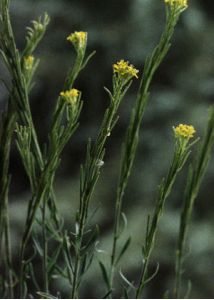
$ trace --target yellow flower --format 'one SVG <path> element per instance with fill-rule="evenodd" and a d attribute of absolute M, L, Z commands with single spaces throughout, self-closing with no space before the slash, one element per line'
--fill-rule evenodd
<path fill-rule="evenodd" d="M 71 42 L 75 47 L 80 48 L 80 49 L 85 47 L 87 39 L 87 32 L 83 32 L 81 31 L 79 32 L 75 32 L 71 34 L 67 37 L 67 40 Z"/>
<path fill-rule="evenodd" d="M 181 8 L 187 8 L 188 6 L 188 0 L 164 0 L 166 4 L 170 4 L 168 5 L 173 6 Z"/>
<path fill-rule="evenodd" d="M 191 125 L 181 124 L 176 127 L 173 127 L 173 128 L 175 135 L 176 138 L 182 137 L 188 139 L 192 138 L 194 135 L 196 131 L 194 127 Z"/>
<path fill-rule="evenodd" d="M 35 59 L 34 56 L 29 55 L 29 56 L 24 57 L 24 68 L 27 70 L 31 70 L 33 66 L 34 60 Z"/>
<path fill-rule="evenodd" d="M 60 96 L 63 98 L 70 104 L 75 104 L 79 95 L 80 92 L 76 89 L 69 89 L 71 90 L 63 91 L 60 93 Z"/>
<path fill-rule="evenodd" d="M 120 60 L 120 61 L 114 64 L 113 65 L 113 72 L 116 73 L 122 77 L 134 77 L 138 78 L 137 73 L 138 75 L 139 70 L 135 69 L 133 65 L 129 64 L 129 62 L 128 61 Z"/>

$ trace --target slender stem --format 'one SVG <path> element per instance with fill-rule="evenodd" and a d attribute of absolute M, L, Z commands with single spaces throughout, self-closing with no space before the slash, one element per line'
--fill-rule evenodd
<path fill-rule="evenodd" d="M 43 201 L 42 216 L 42 229 L 43 247 L 43 266 L 44 284 L 44 289 L 45 293 L 48 293 L 49 291 L 49 285 L 48 270 L 47 265 L 48 267 L 48 243 L 47 239 L 46 224 L 46 205 L 47 207 L 46 198 L 44 202 Z"/>
<path fill-rule="evenodd" d="M 73 277 L 72 288 L 71 295 L 71 299 L 78 299 L 78 291 L 77 287 L 78 281 L 77 283 L 79 271 L 80 265 L 80 261 L 81 263 L 79 255 L 77 254 L 75 261 L 74 272 Z"/>
<path fill-rule="evenodd" d="M 113 286 L 115 267 L 116 256 L 118 237 L 119 239 L 119 234 L 120 224 L 121 214 L 122 198 L 121 189 L 119 189 L 117 195 L 115 211 L 115 218 L 114 229 L 113 242 L 111 258 L 110 278 L 109 280 L 110 286 L 111 290 Z"/>
<path fill-rule="evenodd" d="M 79 293 L 78 288 L 79 272 L 81 264 L 81 253 L 82 243 L 84 232 L 85 224 L 87 216 L 87 208 L 83 206 L 83 210 L 81 214 L 79 226 L 79 231 L 76 237 L 75 259 L 75 263 L 74 267 L 73 278 L 71 294 L 71 298 L 73 299 L 77 299 Z"/>
<path fill-rule="evenodd" d="M 7 215 L 6 222 L 5 235 L 6 251 L 7 263 L 8 267 L 9 287 L 9 296 L 11 299 L 14 298 L 14 294 L 13 287 L 14 283 L 13 282 L 13 269 L 12 260 L 10 236 L 10 228 L 9 219 L 9 215 Z"/>
<path fill-rule="evenodd" d="M 142 271 L 140 277 L 140 282 L 142 282 L 141 286 L 138 287 L 136 294 L 136 299 L 140 298 L 143 288 L 144 288 L 147 274 L 148 267 L 150 254 L 148 256 L 144 258 L 144 262 Z"/>
<path fill-rule="evenodd" d="M 182 253 L 177 251 L 176 253 L 176 257 L 175 272 L 175 279 L 174 294 L 174 298 L 176 299 L 180 298 L 180 292 L 181 278 L 182 268 L 182 264 L 181 259 L 183 255 L 183 250 Z"/>
<path fill-rule="evenodd" d="M 2 243 L 3 235 L 5 236 L 5 252 L 6 256 L 5 261 L 6 262 L 5 267 L 5 271 L 8 270 L 9 288 L 9 296 L 13 299 L 13 282 L 12 265 L 12 261 L 10 239 L 10 226 L 9 221 L 8 198 L 8 191 L 10 180 L 8 172 L 9 166 L 9 161 L 11 145 L 12 135 L 14 130 L 16 117 L 10 101 L 9 102 L 8 109 L 4 120 L 2 120 L 3 124 L 2 129 L 0 145 L 0 164 L 2 167 L 0 171 L 0 251 L 1 252 L 3 245 Z M 0 257 L 0 258 L 4 257 L 0 253 Z"/>
<path fill-rule="evenodd" d="M 179 234 L 177 245 L 176 255 L 175 266 L 175 276 L 174 297 L 176 298 L 180 298 L 180 292 L 181 282 L 183 263 L 183 255 L 184 257 L 186 239 L 188 226 L 191 218 L 193 206 L 194 201 L 197 195 L 193 195 L 189 197 L 191 198 L 185 200 L 184 206 L 181 215 Z"/>
<path fill-rule="evenodd" d="M 85 225 L 87 217 L 89 200 L 89 196 L 87 199 L 83 197 L 82 202 L 84 198 L 85 204 L 86 205 L 83 205 L 81 210 L 80 212 L 80 216 L 79 227 L 78 232 L 76 238 L 75 257 L 75 263 L 74 267 L 73 278 L 71 294 L 71 298 L 73 299 L 73 298 L 77 299 L 78 297 L 79 292 L 78 288 L 79 272 L 81 264 L 81 252 L 82 244 L 84 233 Z"/>
<path fill-rule="evenodd" d="M 80 256 L 82 240 L 79 241 L 79 245 L 78 248 L 74 251 L 76 251 L 75 256 L 75 262 L 73 276 L 72 286 L 71 293 L 71 299 L 78 299 L 78 293 L 79 293 L 78 289 L 78 285 L 79 273 L 81 261 L 81 256 Z"/>
<path fill-rule="evenodd" d="M 24 254 L 24 248 L 22 245 L 22 248 L 20 252 L 20 264 L 19 281 L 19 298 L 22 299 L 24 298 L 24 271 L 25 267 Z"/>

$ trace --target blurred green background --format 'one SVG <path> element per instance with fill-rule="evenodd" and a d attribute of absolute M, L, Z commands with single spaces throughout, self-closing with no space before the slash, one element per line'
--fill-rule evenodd
<path fill-rule="evenodd" d="M 96 54 L 78 80 L 75 86 L 83 92 L 84 105 L 79 128 L 64 151 L 60 168 L 57 174 L 56 188 L 59 208 L 66 221 L 66 225 L 69 230 L 73 229 L 75 212 L 78 202 L 79 166 L 84 160 L 88 136 L 94 139 L 102 119 L 103 113 L 108 104 L 108 98 L 102 87 L 111 88 L 112 64 L 121 58 L 128 60 L 143 72 L 143 65 L 146 57 L 157 42 L 163 29 L 165 17 L 163 0 L 11 0 L 11 15 L 18 46 L 21 50 L 25 42 L 25 28 L 33 19 L 47 11 L 51 18 L 47 33 L 36 54 L 41 60 L 36 79 L 36 83 L 31 95 L 31 102 L 33 115 L 40 142 L 46 142 L 52 113 L 57 96 L 62 88 L 68 67 L 73 62 L 74 52 L 70 44 L 66 42 L 67 35 L 74 31 L 87 31 L 89 35 L 88 44 L 88 51 L 97 50 Z M 171 50 L 155 77 L 152 86 L 150 99 L 143 122 L 138 151 L 129 185 L 124 201 L 124 210 L 128 219 L 128 227 L 127 234 L 131 235 L 133 243 L 124 260 L 122 271 L 132 280 L 137 280 L 140 269 L 141 252 L 147 215 L 154 206 L 154 198 L 157 192 L 157 187 L 167 170 L 173 149 L 173 137 L 172 126 L 181 123 L 194 124 L 200 137 L 206 125 L 208 108 L 214 102 L 214 0 L 190 0 L 188 10 L 183 13 L 174 36 Z M 193 221 L 189 235 L 189 252 L 186 260 L 184 278 L 192 282 L 191 298 L 214 298 L 213 279 L 214 244 L 213 233 L 213 201 L 214 157 L 213 157 L 195 206 Z M 120 109 L 120 118 L 108 144 L 104 167 L 90 209 L 100 208 L 92 221 L 100 223 L 101 233 L 99 248 L 110 249 L 114 211 L 115 192 L 120 158 L 120 149 L 139 82 L 135 80 Z M 157 261 L 160 265 L 159 273 L 146 289 L 144 296 L 148 298 L 161 298 L 166 290 L 171 288 L 174 280 L 174 263 L 176 239 L 186 174 L 186 170 L 180 175 L 176 186 L 166 204 L 166 210 L 161 222 L 156 245 L 152 260 L 151 271 L 155 269 Z M 11 159 L 11 172 L 13 176 L 10 196 L 11 208 L 13 251 L 17 250 L 26 208 L 26 202 L 29 198 L 29 185 L 17 152 L 14 146 Z M 85 278 L 85 285 L 81 297 L 103 297 L 103 285 L 96 257 L 92 268 Z M 0 85 L 0 109 L 4 108 L 7 98 L 6 90 Z M 1 62 L 0 67 L 0 77 L 10 79 Z M 64 284 L 62 288 L 65 297 L 68 287 Z M 107 255 L 98 254 L 98 258 L 106 259 Z"/>

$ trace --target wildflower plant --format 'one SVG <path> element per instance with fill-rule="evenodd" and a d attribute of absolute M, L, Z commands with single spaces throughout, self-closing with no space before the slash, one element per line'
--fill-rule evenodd
<path fill-rule="evenodd" d="M 45 298 L 61 298 L 60 290 L 53 296 L 53 278 L 59 278 L 68 282 L 71 298 L 79 298 L 81 290 L 84 285 L 84 274 L 95 262 L 94 257 L 97 253 L 97 243 L 99 238 L 99 225 L 89 226 L 89 216 L 91 200 L 102 170 L 104 166 L 106 146 L 113 130 L 118 121 L 118 110 L 133 81 L 139 79 L 139 89 L 122 146 L 119 176 L 115 201 L 115 213 L 112 246 L 108 265 L 99 259 L 99 265 L 106 288 L 103 298 L 112 298 L 118 291 L 114 276 L 119 273 L 122 281 L 129 285 L 123 289 L 121 296 L 140 298 L 147 283 L 154 278 L 158 270 L 153 275 L 149 274 L 150 263 L 155 244 L 159 222 L 164 210 L 165 201 L 172 191 L 179 173 L 189 158 L 193 145 L 199 140 L 195 138 L 196 130 L 192 125 L 181 124 L 174 128 L 174 151 L 168 173 L 159 186 L 153 212 L 147 219 L 146 233 L 142 250 L 143 258 L 138 282 L 132 282 L 119 271 L 121 260 L 131 242 L 130 236 L 121 247 L 119 238 L 123 232 L 122 221 L 126 224 L 126 216 L 122 211 L 123 199 L 132 169 L 137 149 L 142 120 L 148 102 L 151 83 L 154 75 L 169 50 L 174 30 L 181 14 L 188 6 L 187 0 L 165 0 L 166 14 L 166 24 L 158 44 L 147 58 L 141 72 L 131 64 L 122 59 L 112 65 L 112 88 L 104 88 L 110 100 L 104 114 L 95 140 L 88 139 L 85 162 L 80 166 L 80 182 L 79 205 L 74 222 L 75 228 L 67 227 L 58 211 L 54 185 L 57 170 L 60 164 L 62 151 L 78 128 L 83 104 L 82 93 L 76 86 L 76 80 L 95 52 L 87 55 L 87 32 L 76 31 L 67 37 L 67 42 L 73 46 L 76 54 L 74 62 L 69 69 L 62 88 L 58 95 L 52 116 L 50 128 L 45 145 L 40 145 L 32 116 L 29 99 L 35 73 L 39 65 L 39 60 L 33 53 L 44 36 L 50 20 L 47 14 L 35 21 L 27 28 L 26 43 L 22 52 L 17 49 L 9 13 L 9 0 L 2 0 L 0 22 L 0 53 L 11 78 L 11 85 L 6 87 L 8 91 L 7 105 L 0 121 L 0 266 L 3 271 L 0 277 L 0 292 L 2 297 L 9 298 L 19 297 L 24 298 L 39 296 Z M 190 166 L 181 216 L 175 263 L 175 285 L 172 292 L 175 297 L 180 297 L 181 293 L 182 270 L 188 229 L 195 200 L 210 158 L 214 140 L 214 108 L 211 107 L 209 120 L 204 139 L 198 143 L 198 153 L 193 167 Z M 19 250 L 19 264 L 15 268 L 12 257 L 10 232 L 9 191 L 11 178 L 9 170 L 11 145 L 14 139 L 30 185 L 31 195 L 28 201 L 24 227 Z M 35 271 L 35 260 L 41 264 L 42 284 Z"/>
<path fill-rule="evenodd" d="M 107 139 L 110 135 L 118 119 L 117 112 L 120 104 L 131 84 L 131 80 L 138 71 L 133 66 L 129 66 L 128 62 L 123 62 L 122 69 L 120 62 L 113 65 L 114 73 L 116 69 L 116 74 L 113 75 L 113 90 L 112 92 L 106 88 L 110 101 L 109 107 L 106 109 L 98 135 L 94 144 L 92 145 L 90 139 L 88 143 L 86 159 L 85 164 L 81 167 L 80 184 L 80 204 L 76 222 L 77 222 L 75 237 L 76 237 L 75 246 L 75 258 L 73 279 L 72 292 L 72 298 L 78 298 L 78 290 L 80 285 L 79 278 L 79 274 L 82 260 L 85 264 L 86 254 L 81 255 L 82 242 L 88 215 L 88 208 L 92 194 L 100 174 L 100 170 L 102 166 L 102 162 L 105 154 L 105 146 Z"/>
<path fill-rule="evenodd" d="M 186 188 L 184 197 L 182 210 L 180 218 L 180 225 L 178 238 L 177 243 L 176 255 L 175 270 L 175 284 L 173 294 L 174 298 L 181 298 L 181 282 L 183 271 L 183 266 L 185 259 L 187 237 L 187 233 L 191 219 L 194 203 L 196 199 L 209 161 L 211 156 L 212 150 L 214 143 L 214 109 L 212 108 L 209 113 L 209 119 L 205 134 L 205 135 L 199 145 L 197 157 L 195 159 L 194 164 L 189 166 L 189 170 L 186 183 Z M 189 135 L 191 135 L 194 130 L 193 128 L 189 128 Z M 188 297 L 190 290 L 189 289 L 184 297 Z"/>
<path fill-rule="evenodd" d="M 148 271 L 148 267 L 151 254 L 154 247 L 155 238 L 159 220 L 163 211 L 165 202 L 170 193 L 175 182 L 177 176 L 180 171 L 184 165 L 187 159 L 190 154 L 190 150 L 192 146 L 196 141 L 196 140 L 190 144 L 190 140 L 195 132 L 194 126 L 182 125 L 186 129 L 185 136 L 182 129 L 180 124 L 178 127 L 174 128 L 175 136 L 175 146 L 173 158 L 166 179 L 163 180 L 159 187 L 158 194 L 153 215 L 152 217 L 148 216 L 146 232 L 145 241 L 142 251 L 143 255 L 143 265 L 139 283 L 136 293 L 136 298 L 140 298 L 143 290 L 147 282 L 149 282 L 150 278 L 147 273 Z"/>

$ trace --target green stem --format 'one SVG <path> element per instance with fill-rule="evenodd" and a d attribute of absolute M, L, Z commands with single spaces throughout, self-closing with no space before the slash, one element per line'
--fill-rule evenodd
<path fill-rule="evenodd" d="M 77 299 L 79 296 L 78 284 L 79 276 L 79 272 L 81 264 L 81 253 L 82 243 L 87 216 L 88 207 L 87 206 L 83 206 L 80 215 L 79 230 L 76 237 L 75 259 L 75 263 L 74 267 L 73 278 L 71 294 L 71 298 L 73 299 Z"/>
<path fill-rule="evenodd" d="M 25 267 L 24 254 L 24 246 L 23 244 L 20 252 L 20 264 L 19 281 L 19 297 L 20 299 L 24 299 L 24 271 Z"/>
<path fill-rule="evenodd" d="M 9 216 L 9 212 L 7 210 L 6 214 L 5 227 L 5 241 L 6 255 L 7 265 L 9 281 L 9 296 L 12 300 L 14 298 L 14 294 L 13 287 L 14 286 L 13 279 L 13 269 L 12 258 L 11 247 L 10 230 Z"/>
<path fill-rule="evenodd" d="M 47 207 L 46 198 L 43 204 L 42 213 L 42 229 L 43 247 L 43 266 L 44 284 L 44 289 L 45 293 L 49 293 L 49 286 L 48 269 L 48 244 L 47 240 L 46 225 L 46 205 Z"/>
<path fill-rule="evenodd" d="M 120 226 L 119 227 L 120 222 L 123 199 L 127 185 L 131 172 L 135 157 L 138 145 L 140 128 L 142 121 L 145 109 L 147 105 L 149 94 L 149 89 L 154 75 L 167 53 L 170 47 L 170 43 L 174 30 L 176 24 L 178 20 L 178 16 L 173 13 L 167 14 L 166 26 L 158 44 L 152 53 L 147 59 L 145 64 L 144 71 L 140 85 L 138 94 L 135 106 L 133 110 L 127 131 L 125 141 L 122 147 L 122 157 L 120 165 L 121 165 L 120 173 L 119 177 L 117 194 L 115 208 L 114 235 L 113 241 L 111 258 L 110 277 L 110 290 L 114 289 L 113 288 L 113 284 L 115 268 L 116 257 L 118 238 Z"/>
<path fill-rule="evenodd" d="M 153 250 L 157 231 L 160 218 L 162 214 L 164 208 L 165 202 L 169 195 L 171 191 L 176 179 L 178 174 L 184 165 L 190 153 L 189 148 L 186 141 L 183 141 L 183 143 L 176 141 L 175 151 L 173 158 L 166 180 L 164 180 L 160 186 L 158 196 L 156 203 L 155 208 L 151 222 L 151 224 L 149 219 L 148 219 L 146 236 L 145 240 L 145 244 L 143 248 L 144 261 L 143 268 L 141 273 L 139 282 L 138 287 L 136 291 L 136 299 L 140 298 L 143 290 L 147 281 L 148 266 L 150 261 L 151 254 Z"/>
<path fill-rule="evenodd" d="M 117 193 L 116 203 L 115 210 L 115 221 L 114 226 L 113 243 L 111 257 L 111 264 L 109 281 L 110 285 L 110 289 L 112 292 L 114 278 L 116 257 L 117 251 L 117 244 L 119 236 L 120 223 L 121 217 L 122 196 L 121 191 L 124 188 L 120 189 L 119 189 Z M 111 293 L 110 295 L 112 295 Z"/>
<path fill-rule="evenodd" d="M 5 252 L 6 256 L 5 261 L 5 271 L 8 271 L 9 289 L 9 296 L 13 299 L 13 284 L 12 263 L 10 237 L 9 213 L 8 206 L 8 191 L 10 180 L 8 172 L 9 166 L 9 161 L 11 145 L 12 136 L 14 131 L 16 116 L 11 105 L 11 101 L 9 101 L 8 110 L 2 124 L 2 132 L 0 138 L 0 164 L 2 167 L 0 170 L 0 252 L 2 251 L 3 245 L 2 240 L 3 242 L 3 235 L 5 238 Z M 1 258 L 4 256 L 0 253 L 0 257 Z"/>

